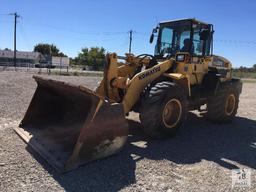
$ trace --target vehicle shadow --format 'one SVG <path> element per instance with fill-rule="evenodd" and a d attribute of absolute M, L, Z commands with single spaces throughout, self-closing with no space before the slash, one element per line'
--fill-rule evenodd
<path fill-rule="evenodd" d="M 233 161 L 251 168 L 256 169 L 256 121 L 241 117 L 235 117 L 232 123 L 224 124 L 213 124 L 207 121 L 202 117 L 200 117 L 193 113 L 189 113 L 187 120 L 182 128 L 174 138 L 160 141 L 158 140 L 143 139 L 147 142 L 147 148 L 141 148 L 134 146 L 132 152 L 142 157 L 156 160 L 165 159 L 172 161 L 179 164 L 191 164 L 199 162 L 203 159 L 217 163 L 221 166 L 230 169 L 238 168 L 237 166 L 229 162 Z M 135 121 L 129 120 L 130 124 L 134 131 L 134 137 L 131 137 L 129 142 L 130 146 L 133 141 L 137 141 L 142 139 L 142 136 L 138 136 L 137 132 L 141 129 L 141 124 Z"/>
<path fill-rule="evenodd" d="M 131 184 L 136 182 L 135 174 L 136 166 L 136 162 L 144 158 L 155 160 L 165 159 L 178 164 L 192 164 L 199 162 L 203 159 L 214 162 L 225 168 L 233 169 L 238 167 L 230 162 L 234 161 L 247 166 L 256 170 L 256 121 L 241 117 L 236 117 L 231 124 L 216 125 L 204 120 L 202 117 L 199 117 L 189 112 L 187 121 L 174 138 L 163 140 L 152 140 L 146 137 L 141 130 L 141 123 L 129 119 L 130 133 L 127 144 L 121 152 L 111 157 L 88 164 L 65 174 L 59 174 L 40 157 L 31 151 L 34 156 L 62 187 L 67 191 L 117 191 Z M 142 147 L 135 144 L 137 142 L 144 142 L 146 146 Z M 131 153 L 141 157 L 133 159 Z"/>

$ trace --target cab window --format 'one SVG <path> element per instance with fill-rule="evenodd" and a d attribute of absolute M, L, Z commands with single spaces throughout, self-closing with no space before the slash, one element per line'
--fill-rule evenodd
<path fill-rule="evenodd" d="M 185 31 L 181 32 L 179 43 L 179 47 L 182 49 L 179 51 L 184 52 L 190 52 L 191 47 L 190 44 L 190 29 L 189 31 Z M 192 49 L 193 51 L 193 47 L 192 45 Z"/>
<path fill-rule="evenodd" d="M 173 30 L 173 29 L 166 27 L 162 29 L 161 42 L 161 53 L 168 52 L 168 51 L 172 46 Z"/>
<path fill-rule="evenodd" d="M 198 56 L 202 56 L 203 54 L 203 42 L 204 41 L 200 40 L 200 34 L 199 36 L 200 32 L 200 31 L 201 30 L 198 29 L 194 30 L 193 41 L 194 51 L 194 55 Z"/>
<path fill-rule="evenodd" d="M 198 56 L 203 56 L 203 54 L 207 56 L 210 55 L 211 38 L 210 35 L 208 39 L 204 41 L 200 39 L 200 33 L 204 30 L 209 30 L 207 25 L 195 24 L 193 26 L 193 42 L 194 50 L 193 55 Z"/>

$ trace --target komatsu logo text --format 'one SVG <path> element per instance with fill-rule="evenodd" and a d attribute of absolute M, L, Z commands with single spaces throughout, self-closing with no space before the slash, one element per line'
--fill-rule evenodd
<path fill-rule="evenodd" d="M 139 76 L 139 80 L 141 80 L 147 77 L 148 76 L 149 76 L 160 71 L 161 70 L 160 66 L 158 67 L 156 67 L 140 75 Z"/>

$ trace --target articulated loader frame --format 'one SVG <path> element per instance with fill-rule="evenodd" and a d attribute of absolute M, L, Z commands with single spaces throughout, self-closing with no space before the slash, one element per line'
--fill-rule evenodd
<path fill-rule="evenodd" d="M 177 61 L 171 58 L 161 62 L 157 62 L 151 65 L 151 59 L 147 56 L 140 58 L 127 53 L 126 58 L 126 63 L 122 64 L 118 62 L 118 56 L 114 53 L 106 55 L 107 63 L 104 73 L 104 76 L 98 88 L 94 91 L 82 86 L 75 86 L 62 82 L 53 80 L 45 79 L 41 77 L 34 77 L 38 85 L 29 107 L 19 127 L 15 130 L 22 138 L 54 167 L 61 172 L 72 170 L 83 164 L 115 154 L 125 145 L 129 130 L 125 115 L 132 110 L 135 105 L 141 98 L 141 94 L 145 88 L 154 81 L 162 78 L 166 78 L 182 87 L 188 99 L 191 95 L 191 84 L 196 83 L 201 85 L 202 79 L 199 75 L 194 81 L 192 77 L 196 76 L 193 72 L 189 73 L 177 73 L 187 66 L 183 63 L 177 65 Z M 205 60 L 207 61 L 201 65 L 202 69 L 206 71 L 209 60 Z M 194 68 L 192 64 L 188 64 L 191 70 Z M 176 65 L 176 71 L 172 70 L 174 65 Z"/>

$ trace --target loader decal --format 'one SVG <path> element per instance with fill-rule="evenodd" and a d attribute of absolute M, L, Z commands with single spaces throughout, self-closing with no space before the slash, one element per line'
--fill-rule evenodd
<path fill-rule="evenodd" d="M 144 73 L 140 75 L 139 76 L 139 80 L 141 80 L 147 77 L 148 76 L 149 76 L 160 71 L 161 70 L 160 66 L 154 68 L 150 70 L 149 70 Z"/>

